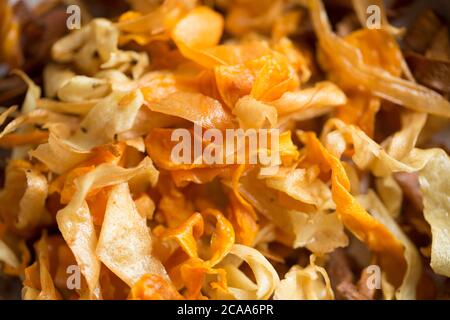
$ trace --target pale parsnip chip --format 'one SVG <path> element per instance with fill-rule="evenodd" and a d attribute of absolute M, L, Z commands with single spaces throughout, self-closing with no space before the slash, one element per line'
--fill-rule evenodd
<path fill-rule="evenodd" d="M 405 112 L 401 114 L 401 118 L 402 128 L 392 136 L 385 140 L 382 144 L 385 148 L 388 154 L 392 157 L 396 159 L 401 159 L 407 156 L 411 150 L 415 147 L 420 134 L 426 122 L 427 118 L 427 114 L 423 113 L 411 112 Z"/>
<path fill-rule="evenodd" d="M 81 151 L 69 145 L 63 137 L 67 134 L 61 134 L 61 126 L 57 126 L 50 129 L 50 133 L 48 139 L 48 143 L 39 145 L 36 149 L 29 152 L 30 156 L 37 159 L 43 163 L 53 172 L 58 174 L 62 174 L 88 158 L 91 152 L 87 151 Z"/>
<path fill-rule="evenodd" d="M 101 64 L 106 62 L 110 59 L 112 54 L 118 51 L 118 42 L 119 32 L 116 26 L 111 22 L 105 19 L 94 19 L 87 25 L 78 30 L 76 30 L 65 37 L 57 41 L 52 48 L 52 56 L 55 61 L 65 63 L 72 62 L 79 70 L 88 75 L 94 75 L 100 68 Z"/>
<path fill-rule="evenodd" d="M 145 157 L 139 164 L 138 166 L 131 168 L 124 168 L 113 164 L 105 163 L 100 165 L 77 180 L 77 194 L 73 196 L 72 201 L 77 197 L 79 202 L 81 198 L 84 199 L 90 190 L 96 188 L 101 188 L 118 184 L 125 181 L 129 181 L 134 178 L 146 179 L 153 187 L 158 180 L 159 174 L 149 157 Z"/>
<path fill-rule="evenodd" d="M 124 70 L 106 69 L 107 70 L 102 70 L 98 72 L 94 75 L 95 78 L 100 79 L 106 80 L 110 83 L 112 91 L 126 91 L 135 89 L 138 85 L 126 75 Z"/>
<path fill-rule="evenodd" d="M 62 123 L 68 129 L 72 129 L 78 126 L 79 120 L 73 117 L 68 116 L 45 110 L 39 108 L 34 110 L 29 113 L 21 115 L 16 118 L 7 124 L 4 129 L 0 133 L 0 138 L 5 136 L 24 127 L 26 128 L 30 125 L 43 125 L 49 127 L 53 125 Z M 24 130 L 19 130 L 22 132 Z"/>
<path fill-rule="evenodd" d="M 232 264 L 225 264 L 223 268 L 227 271 L 228 293 L 229 297 L 240 300 L 244 299 L 247 300 L 266 300 L 270 298 L 275 289 L 278 285 L 279 281 L 278 275 L 273 267 L 261 253 L 255 249 L 244 245 L 235 244 L 232 248 L 230 252 L 231 255 L 235 256 L 249 265 L 256 279 L 256 284 L 251 280 L 234 265 Z"/>
<path fill-rule="evenodd" d="M 297 265 L 295 265 L 286 273 L 285 278 L 281 280 L 274 293 L 274 300 L 333 300 L 334 296 L 328 275 L 325 269 L 315 264 L 315 256 L 311 254 L 310 263 L 307 267 L 303 268 Z"/>
<path fill-rule="evenodd" d="M 91 214 L 87 205 L 85 199 L 90 190 L 119 184 L 138 176 L 144 176 L 154 185 L 158 178 L 158 173 L 149 158 L 145 158 L 137 167 L 133 168 L 127 169 L 110 164 L 103 164 L 76 180 L 77 190 L 70 202 L 67 206 L 58 212 L 56 217 L 59 227 L 64 238 L 74 254 L 82 273 L 85 277 L 92 297 L 100 297 L 98 285 L 98 280 L 100 269 L 100 262 L 95 252 L 97 245 L 97 238 Z"/>
<path fill-rule="evenodd" d="M 139 110 L 143 103 L 143 97 L 139 89 L 129 93 L 119 92 L 114 92 L 110 95 L 97 103 L 80 124 L 80 127 L 74 135 L 67 139 L 68 144 L 81 151 L 88 151 L 92 148 L 99 145 L 113 142 L 117 135 L 132 128 L 134 122 Z"/>
<path fill-rule="evenodd" d="M 317 212 L 308 214 L 296 211 L 291 211 L 293 226 L 296 236 L 293 246 L 294 248 L 305 247 L 314 253 L 320 254 L 329 253 L 340 247 L 344 247 L 348 246 L 349 242 L 348 238 L 344 231 L 344 226 L 336 213 L 327 213 L 319 211 Z"/>
<path fill-rule="evenodd" d="M 53 63 L 50 63 L 45 67 L 43 72 L 43 76 L 45 95 L 48 98 L 52 98 L 56 97 L 58 91 L 61 87 L 65 85 L 65 83 L 75 76 L 74 72 L 65 66 Z"/>
<path fill-rule="evenodd" d="M 17 218 L 17 229 L 32 228 L 43 223 L 47 223 L 51 221 L 51 219 L 45 207 L 45 203 L 48 192 L 48 185 L 46 177 L 35 169 L 31 168 L 24 172 L 26 179 L 26 188 L 20 201 L 20 207 Z M 17 184 L 17 181 L 13 182 Z"/>
<path fill-rule="evenodd" d="M 334 209 L 335 206 L 331 199 L 331 192 L 330 187 L 317 177 L 317 174 L 313 167 L 306 169 L 300 168 L 283 172 L 280 176 L 272 177 L 266 179 L 267 186 L 271 188 L 285 193 L 295 199 L 304 203 L 313 205 L 322 210 L 330 209 Z"/>
<path fill-rule="evenodd" d="M 47 197 L 48 189 L 48 185 L 46 177 L 27 162 L 19 160 L 15 160 L 10 162 L 6 170 L 6 175 L 4 188 L 0 192 L 0 207 L 3 212 L 8 214 L 13 221 L 14 226 L 20 230 L 31 230 L 40 225 L 48 223 L 52 220 L 45 207 L 45 201 Z"/>
<path fill-rule="evenodd" d="M 113 69 L 118 70 L 123 72 L 130 71 L 132 78 L 136 80 L 141 77 L 149 65 L 149 60 L 148 55 L 144 52 L 139 53 L 134 51 L 120 51 L 112 53 L 110 59 L 101 65 L 101 69 Z"/>
<path fill-rule="evenodd" d="M 131 196 L 127 183 L 122 183 L 115 186 L 111 192 L 106 207 L 104 220 L 96 250 L 97 255 L 102 262 L 115 274 L 131 287 L 145 274 L 153 274 L 164 277 L 168 277 L 160 261 L 155 258 L 152 254 L 152 241 L 150 231 L 146 224 L 146 218 L 139 214 Z"/>
<path fill-rule="evenodd" d="M 79 103 L 83 102 L 87 100 L 94 100 L 103 98 L 110 93 L 111 89 L 110 83 L 106 80 L 83 76 L 73 76 L 72 78 L 68 79 L 58 88 L 57 92 L 57 96 L 61 101 L 66 102 L 75 103 Z"/>
<path fill-rule="evenodd" d="M 380 177 L 388 176 L 394 172 L 414 172 L 423 168 L 433 154 L 425 150 L 414 148 L 414 145 L 423 123 L 417 122 L 413 122 L 410 126 L 414 128 L 405 128 L 386 141 L 387 147 L 385 149 L 369 137 L 360 129 L 352 125 L 348 125 L 337 119 L 330 120 L 342 134 L 350 135 L 355 152 L 352 158 L 355 163 L 360 169 L 371 170 L 374 175 Z M 402 146 L 396 148 L 390 147 L 393 145 Z M 420 118 L 424 114 L 415 114 Z M 387 152 L 392 152 L 393 156 Z"/>
<path fill-rule="evenodd" d="M 425 219 L 431 226 L 432 236 L 431 259 L 431 266 L 436 273 L 450 277 L 450 189 L 450 182 L 448 176 L 450 169 L 450 160 L 448 155 L 443 150 L 437 149 L 432 149 L 434 155 L 423 169 L 419 173 L 419 180 L 423 196 L 424 212 Z"/>
<path fill-rule="evenodd" d="M 347 102 L 347 98 L 342 90 L 331 82 L 319 82 L 314 87 L 292 92 L 286 92 L 277 100 L 270 102 L 270 104 L 276 108 L 280 116 L 289 114 L 289 116 L 300 120 L 304 120 L 309 118 L 307 115 L 314 111 L 313 115 L 318 113 L 316 112 L 327 112 L 336 106 L 345 104 Z"/>
<path fill-rule="evenodd" d="M 101 263 L 95 253 L 97 239 L 92 216 L 90 213 L 89 208 L 83 196 L 84 190 L 78 190 L 69 204 L 65 208 L 58 211 L 56 218 L 61 233 L 74 255 L 81 272 L 85 278 L 89 289 L 89 299 L 101 299 L 101 294 L 99 283 L 99 279 Z"/>
<path fill-rule="evenodd" d="M 4 241 L 0 240 L 0 262 L 3 262 L 14 268 L 18 268 L 20 264 L 20 263 L 17 257 L 11 248 L 9 248 L 7 244 Z"/>

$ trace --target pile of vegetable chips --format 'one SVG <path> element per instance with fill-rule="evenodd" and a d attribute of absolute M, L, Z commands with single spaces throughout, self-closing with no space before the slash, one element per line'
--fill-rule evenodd
<path fill-rule="evenodd" d="M 82 5 L 81 27 L 54 38 L 32 64 L 22 37 L 30 33 L 16 7 L 0 2 L 0 85 L 1 123 L 0 139 L 4 171 L 0 193 L 0 279 L 20 279 L 23 299 L 430 299 L 449 297 L 450 287 L 450 100 L 450 51 L 448 28 L 432 10 L 416 20 L 416 29 L 436 27 L 423 38 L 411 29 L 394 26 L 381 1 L 261 0 L 198 1 L 194 0 L 135 1 L 114 6 L 118 14 L 93 14 Z M 56 21 L 57 1 L 45 1 L 30 14 Z M 368 25 L 368 6 L 379 8 L 379 25 Z M 23 96 L 10 94 L 18 81 L 24 89 Z M 275 163 L 261 162 L 262 156 L 275 156 Z M 243 135 L 242 144 L 228 142 Z M 182 148 L 182 161 L 173 157 Z M 207 154 L 222 161 L 207 161 Z"/>

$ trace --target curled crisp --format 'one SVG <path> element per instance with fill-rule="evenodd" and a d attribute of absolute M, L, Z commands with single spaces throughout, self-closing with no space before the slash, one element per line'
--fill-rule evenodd
<path fill-rule="evenodd" d="M 334 299 L 334 295 L 331 286 L 329 277 L 325 269 L 315 264 L 316 257 L 312 254 L 310 258 L 310 263 L 307 267 L 303 268 L 295 264 L 286 274 L 283 280 L 281 280 L 274 293 L 274 300 L 330 300 Z"/>
<path fill-rule="evenodd" d="M 251 280 L 233 264 L 224 264 L 223 268 L 227 271 L 227 275 L 228 290 L 227 295 L 235 299 L 243 300 L 266 300 L 270 298 L 279 282 L 279 278 L 278 275 L 273 267 L 260 252 L 253 248 L 242 245 L 236 244 L 231 249 L 230 254 L 238 257 L 241 261 L 245 261 L 250 267 L 256 280 L 256 284 Z"/>
<path fill-rule="evenodd" d="M 450 104 L 444 97 L 432 90 L 412 82 L 393 76 L 380 68 L 373 67 L 364 63 L 362 59 L 361 52 L 356 48 L 346 42 L 333 33 L 321 0 L 308 0 L 308 3 L 314 28 L 318 36 L 321 47 L 338 67 L 342 77 L 344 77 L 355 85 L 360 85 L 365 87 L 378 96 L 416 111 L 434 114 L 446 117 L 450 117 Z"/>

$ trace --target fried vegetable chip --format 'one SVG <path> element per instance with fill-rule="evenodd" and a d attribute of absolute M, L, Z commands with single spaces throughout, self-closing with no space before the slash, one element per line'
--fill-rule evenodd
<path fill-rule="evenodd" d="M 131 197 L 127 183 L 120 183 L 111 190 L 105 210 L 105 215 L 96 249 L 96 253 L 100 260 L 105 265 L 132 288 L 145 274 L 153 274 L 162 277 L 167 277 L 166 273 L 161 263 L 155 258 L 151 256 L 152 246 L 150 231 L 146 225 L 146 219 L 140 216 Z"/>
<path fill-rule="evenodd" d="M 21 2 L 0 1 L 0 140 L 2 173 L 0 195 L 0 275 L 23 280 L 22 299 L 87 299 L 176 300 L 191 299 L 288 300 L 390 300 L 437 299 L 445 297 L 450 273 L 449 198 L 450 110 L 447 72 L 450 54 L 446 17 L 427 8 L 433 5 L 423 3 L 423 13 L 408 27 L 414 6 L 373 0 L 355 1 L 287 0 L 229 0 L 207 1 L 185 0 L 132 0 L 89 3 L 77 0 L 82 12 L 81 25 L 67 31 L 65 7 L 55 0 L 28 8 Z"/>
<path fill-rule="evenodd" d="M 302 268 L 297 265 L 293 266 L 281 281 L 275 291 L 274 296 L 274 300 L 327 300 L 334 299 L 334 295 L 330 285 L 330 281 L 325 269 L 319 266 L 315 265 L 315 256 L 310 256 L 310 264 L 306 268 Z"/>
<path fill-rule="evenodd" d="M 450 160 L 447 154 L 441 150 L 435 150 L 435 154 L 426 165 L 419 173 L 419 179 L 423 195 L 424 213 L 425 219 L 431 224 L 433 238 L 431 256 L 431 267 L 438 273 L 449 277 L 449 270 L 450 264 L 448 252 L 449 240 L 447 233 L 448 227 L 448 199 L 450 190 L 448 186 L 448 182 L 442 172 L 446 172 L 450 164 Z"/>

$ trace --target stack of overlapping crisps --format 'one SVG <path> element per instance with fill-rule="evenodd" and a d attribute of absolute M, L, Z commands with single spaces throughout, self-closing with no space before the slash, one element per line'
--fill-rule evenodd
<path fill-rule="evenodd" d="M 418 287 L 423 292 L 436 291 L 432 281 L 450 276 L 450 159 L 444 149 L 424 147 L 428 138 L 448 127 L 450 104 L 442 95 L 415 82 L 397 42 L 403 31 L 390 25 L 379 1 L 353 1 L 359 28 L 344 35 L 334 32 L 321 1 L 217 1 L 214 8 L 192 0 L 167 0 L 157 5 L 150 1 L 132 1 L 132 9 L 113 21 L 101 18 L 91 19 L 55 43 L 43 73 L 43 87 L 37 86 L 24 72 L 14 70 L 29 86 L 22 106 L 5 108 L 1 114 L 0 147 L 11 150 L 0 195 L 0 257 L 3 273 L 23 280 L 23 299 L 332 299 L 336 297 L 359 299 L 415 299 Z M 220 153 L 225 142 L 218 139 L 227 132 L 276 132 L 276 150 L 260 144 L 254 154 L 278 154 L 275 166 L 250 161 L 251 154 L 237 162 L 237 148 L 231 148 L 229 161 L 197 161 L 185 147 L 183 156 L 193 161 L 174 161 L 173 154 L 180 137 L 173 139 L 180 131 L 194 134 L 203 151 L 212 149 Z M 14 64 L 20 58 L 17 36 L 20 32 L 7 4 L 1 6 L 1 60 Z M 377 4 L 381 14 L 378 28 L 366 28 L 366 7 L 372 2 Z M 316 39 L 314 48 L 305 44 L 297 27 L 307 20 Z M 195 128 L 211 134 L 195 135 Z M 336 276 L 336 265 L 343 272 Z M 350 268 L 349 258 L 357 265 Z"/>

